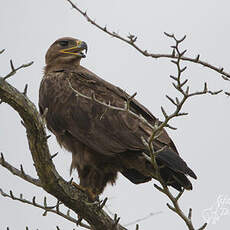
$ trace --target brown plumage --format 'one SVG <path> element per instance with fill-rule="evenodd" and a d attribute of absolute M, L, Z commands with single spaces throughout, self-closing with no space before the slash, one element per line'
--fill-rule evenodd
<path fill-rule="evenodd" d="M 107 82 L 80 65 L 80 59 L 86 55 L 81 51 L 87 49 L 86 43 L 73 38 L 61 38 L 54 42 L 46 53 L 46 61 L 45 72 L 40 86 L 39 99 L 39 108 L 42 115 L 46 111 L 45 115 L 48 129 L 54 133 L 60 145 L 63 146 L 72 153 L 72 162 L 70 171 L 76 168 L 78 172 L 80 180 L 80 185 L 92 194 L 96 196 L 102 193 L 107 183 L 114 183 L 117 177 L 117 172 L 121 173 L 132 182 L 136 184 L 143 183 L 151 180 L 151 175 L 154 174 L 154 168 L 143 153 L 148 154 L 148 150 L 141 140 L 141 136 L 147 139 L 151 133 L 151 129 L 129 113 L 110 109 L 92 100 L 76 95 L 73 89 L 85 95 L 91 97 L 93 93 L 97 100 L 118 107 L 124 107 L 129 95 L 119 88 Z M 154 143 L 155 151 L 165 146 L 168 147 L 157 155 L 157 162 L 160 167 L 160 174 L 167 184 L 172 186 L 178 190 L 184 189 L 192 189 L 192 185 L 186 175 L 196 178 L 194 173 L 180 157 L 174 144 L 165 131 L 164 129 L 162 134 Z M 153 125 L 156 119 L 148 109 L 133 99 L 130 103 L 130 109 L 131 111 L 144 117 L 147 121 Z"/>

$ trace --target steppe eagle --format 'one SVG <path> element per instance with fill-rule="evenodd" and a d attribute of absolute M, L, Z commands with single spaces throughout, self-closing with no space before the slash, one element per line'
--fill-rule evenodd
<path fill-rule="evenodd" d="M 70 167 L 70 171 L 76 168 L 80 179 L 80 187 L 87 191 L 92 199 L 101 194 L 108 183 L 114 184 L 119 172 L 134 184 L 144 183 L 150 181 L 153 177 L 155 171 L 153 166 L 145 156 L 149 154 L 149 150 L 143 142 L 143 138 L 147 140 L 151 134 L 151 128 L 130 113 L 109 108 L 88 97 L 92 98 L 92 94 L 99 101 L 117 107 L 124 108 L 125 104 L 130 97 L 126 92 L 104 80 L 80 65 L 81 58 L 85 57 L 84 51 L 88 51 L 86 43 L 77 39 L 69 37 L 65 37 L 55 41 L 50 47 L 46 54 L 46 64 L 43 78 L 41 82 L 39 94 L 39 107 L 40 111 L 45 117 L 48 129 L 55 135 L 59 144 L 72 153 L 72 162 Z M 186 174 L 196 179 L 196 176 L 179 155 L 177 149 L 164 129 L 162 133 L 153 143 L 154 149 L 158 150 L 166 145 L 166 148 L 156 156 L 157 163 L 160 167 L 160 175 L 167 184 L 178 190 L 186 189 L 191 190 L 193 186 L 186 176 Z M 129 103 L 130 111 L 136 114 L 140 115 L 152 125 L 156 122 L 156 118 L 152 115 L 150 111 L 133 98 Z M 77 96 L 77 92 L 87 97 Z"/>

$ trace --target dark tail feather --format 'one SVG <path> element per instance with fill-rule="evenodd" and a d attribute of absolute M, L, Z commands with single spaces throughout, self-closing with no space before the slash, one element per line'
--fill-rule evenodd
<path fill-rule="evenodd" d="M 133 183 L 136 184 L 144 183 L 150 181 L 152 178 L 153 177 L 145 176 L 138 171 L 134 169 L 125 169 L 121 171 L 122 174 Z"/>
<path fill-rule="evenodd" d="M 188 190 L 192 190 L 192 185 L 188 178 L 185 176 L 188 175 L 192 177 L 192 178 L 197 179 L 197 178 L 194 172 L 189 168 L 184 160 L 176 153 L 170 150 L 166 150 L 159 153 L 156 158 L 158 164 L 160 168 L 160 174 L 162 178 L 166 183 L 168 185 L 170 185 L 176 189 L 180 191 L 184 188 Z"/>

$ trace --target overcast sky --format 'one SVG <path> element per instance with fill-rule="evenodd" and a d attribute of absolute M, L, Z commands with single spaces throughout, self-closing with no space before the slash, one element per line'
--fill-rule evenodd
<path fill-rule="evenodd" d="M 170 112 L 173 108 L 165 97 L 166 93 L 174 98 L 178 93 L 173 89 L 169 75 L 177 74 L 175 66 L 166 59 L 153 59 L 144 57 L 132 48 L 100 31 L 88 23 L 85 19 L 72 9 L 66 0 L 25 0 L 17 1 L 1 1 L 0 10 L 0 50 L 6 48 L 5 54 L 0 55 L 0 75 L 3 76 L 10 71 L 9 60 L 13 59 L 15 66 L 34 61 L 32 66 L 19 72 L 13 77 L 8 80 L 13 86 L 22 91 L 28 82 L 28 96 L 37 106 L 38 98 L 38 91 L 43 72 L 45 54 L 49 46 L 57 39 L 64 36 L 70 36 L 78 38 L 87 42 L 89 49 L 87 57 L 82 61 L 82 65 L 89 69 L 108 81 L 126 90 L 131 94 L 137 92 L 137 99 L 147 107 L 157 117 L 163 119 L 160 109 L 161 104 Z M 163 35 L 164 31 L 181 36 L 186 34 L 187 38 L 183 44 L 184 48 L 188 49 L 188 56 L 201 55 L 201 59 L 209 62 L 230 72 L 229 43 L 230 37 L 229 0 L 204 0 L 200 1 L 168 0 L 159 1 L 109 0 L 77 0 L 78 5 L 89 13 L 100 25 L 105 25 L 113 31 L 126 35 L 130 32 L 138 36 L 137 44 L 154 53 L 171 53 L 170 46 L 174 44 Z M 217 219 L 210 219 L 209 230 L 220 229 L 228 229 L 230 225 L 230 209 L 229 158 L 230 99 L 223 94 L 216 96 L 204 96 L 192 98 L 184 108 L 184 112 L 189 112 L 189 116 L 175 119 L 172 124 L 177 127 L 177 131 L 168 130 L 182 157 L 199 177 L 196 181 L 192 180 L 194 189 L 184 194 L 181 200 L 183 211 L 193 207 L 193 222 L 197 229 L 204 223 L 203 213 L 212 214 L 217 209 Z M 140 223 L 140 230 L 161 229 L 173 229 L 182 230 L 186 229 L 185 224 L 166 205 L 168 199 L 153 187 L 153 182 L 140 185 L 134 185 L 120 175 L 115 186 L 108 186 L 101 197 L 109 196 L 108 206 L 110 212 L 117 213 L 121 218 L 121 223 L 126 224 L 155 212 L 155 215 Z M 19 116 L 6 104 L 0 104 L 0 152 L 4 153 L 5 159 L 18 168 L 23 164 L 25 171 L 35 177 L 36 173 L 28 147 L 25 131 L 20 122 Z M 27 226 L 32 230 L 38 229 L 55 230 L 57 225 L 63 230 L 75 228 L 73 224 L 53 214 L 43 217 L 41 210 L 0 196 L 0 230 L 5 229 L 9 226 L 10 230 L 23 229 Z M 218 74 L 204 67 L 193 64 L 184 63 L 189 67 L 184 76 L 189 79 L 192 90 L 196 91 L 202 88 L 204 81 L 208 81 L 209 89 L 216 90 L 222 89 L 230 91 L 230 84 L 222 79 Z M 7 192 L 12 189 L 16 195 L 23 193 L 25 198 L 31 199 L 34 195 L 41 202 L 45 194 L 51 202 L 55 200 L 40 189 L 24 181 L 13 176 L 5 169 L 0 166 L 0 188 Z M 54 161 L 59 173 L 69 181 L 69 167 L 71 160 L 71 154 L 59 147 L 54 136 L 49 139 L 50 153 L 60 152 Z M 129 225 L 127 229 L 135 229 L 135 225 Z M 225 198 L 225 204 L 217 205 Z M 224 207 L 227 215 L 221 215 Z M 77 172 L 74 177 L 77 181 Z"/>

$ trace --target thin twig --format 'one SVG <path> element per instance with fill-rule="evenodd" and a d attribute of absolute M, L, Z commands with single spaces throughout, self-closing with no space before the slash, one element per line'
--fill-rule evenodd
<path fill-rule="evenodd" d="M 19 170 L 11 165 L 11 164 L 6 161 L 4 157 L 3 153 L 1 153 L 0 161 L 0 165 L 1 165 L 10 171 L 12 174 L 17 176 L 27 181 L 28 182 L 33 184 L 39 187 L 42 187 L 41 182 L 39 179 L 36 179 L 32 177 L 29 175 L 25 174 L 24 170 L 23 169 L 22 164 L 21 166 L 21 170 Z"/>
<path fill-rule="evenodd" d="M 50 161 L 51 160 L 57 156 L 58 154 L 58 152 L 54 154 L 50 157 Z"/>
<path fill-rule="evenodd" d="M 175 100 L 167 95 L 166 96 L 172 104 L 176 106 L 175 111 L 169 115 L 168 115 L 163 107 L 161 107 L 161 109 L 165 119 L 158 127 L 154 127 L 153 132 L 149 140 L 149 143 L 153 143 L 154 140 L 156 136 L 159 132 L 161 132 L 164 127 L 169 127 L 169 121 L 174 118 L 180 116 L 188 115 L 188 113 L 182 113 L 181 110 L 184 104 L 190 97 L 207 94 L 214 95 L 216 95 L 222 92 L 222 90 L 214 91 L 208 90 L 207 85 L 207 83 L 204 83 L 204 89 L 200 91 L 189 93 L 189 87 L 188 85 L 185 91 L 183 88 L 187 84 L 188 80 L 183 81 L 181 80 L 182 74 L 186 69 L 186 67 L 181 68 L 183 67 L 180 66 L 180 62 L 186 50 L 181 52 L 180 53 L 179 47 L 180 43 L 187 37 L 185 36 L 181 39 L 177 39 L 173 34 L 169 34 L 165 33 L 166 36 L 170 37 L 174 40 L 176 44 L 172 47 L 177 53 L 177 59 L 176 61 L 172 61 L 177 67 L 178 73 L 178 77 L 170 76 L 174 81 L 173 84 L 174 88 L 182 94 L 182 99 L 175 98 Z"/>
<path fill-rule="evenodd" d="M 33 61 L 26 64 L 22 64 L 22 65 L 16 68 L 14 66 L 12 60 L 10 60 L 11 72 L 4 77 L 2 78 L 5 80 L 9 78 L 14 75 L 17 71 L 23 68 L 25 68 L 31 66 L 33 63 Z"/>
<path fill-rule="evenodd" d="M 23 94 L 26 96 L 27 95 L 28 85 L 27 83 L 24 88 Z"/>
<path fill-rule="evenodd" d="M 103 208 L 108 200 L 108 198 L 106 196 L 105 199 L 99 202 L 98 208 L 99 207 L 100 209 L 104 209 Z"/>
<path fill-rule="evenodd" d="M 131 102 L 137 94 L 137 92 L 134 93 L 134 94 L 127 99 L 126 106 L 126 110 L 130 110 L 130 104 Z"/>
<path fill-rule="evenodd" d="M 114 219 L 114 228 L 113 229 L 115 230 L 117 226 L 119 221 L 120 221 L 120 217 L 118 217 L 118 216 L 115 212 Z"/>
<path fill-rule="evenodd" d="M 100 30 L 109 35 L 122 41 L 136 49 L 138 52 L 147 57 L 156 58 L 168 58 L 177 59 L 178 57 L 174 52 L 176 51 L 173 49 L 174 53 L 173 51 L 171 54 L 161 54 L 151 53 L 145 49 L 141 49 L 138 45 L 136 45 L 137 36 L 133 35 L 128 35 L 127 38 L 120 36 L 118 33 L 114 32 L 108 30 L 106 26 L 102 26 L 98 24 L 85 12 L 70 0 L 67 0 L 75 10 L 77 10 L 87 21 Z M 182 56 L 184 57 L 181 57 L 181 60 L 196 63 L 202 65 L 211 69 L 230 79 L 230 73 L 224 72 L 224 68 L 220 68 L 210 64 L 204 61 L 200 60 L 200 55 L 198 55 L 194 58 Z"/>
<path fill-rule="evenodd" d="M 26 199 L 24 199 L 22 194 L 21 193 L 19 198 L 12 194 L 14 193 L 11 191 L 10 190 L 10 194 L 5 193 L 0 187 L 0 194 L 5 197 L 10 198 L 14 200 L 20 201 L 20 202 L 28 204 L 39 208 L 44 210 L 43 216 L 46 216 L 48 212 L 54 213 L 76 224 L 78 223 L 78 221 L 77 219 L 72 217 L 68 214 L 68 215 L 60 211 L 58 207 L 59 207 L 60 203 L 59 200 L 56 205 L 48 206 L 47 207 L 46 201 L 44 205 L 38 204 L 35 199 L 35 197 L 33 197 L 32 202 Z M 85 228 L 88 229 L 92 229 L 88 225 L 81 223 L 80 226 Z M 45 200 L 47 199 L 45 198 L 43 199 Z"/>
<path fill-rule="evenodd" d="M 129 223 L 123 225 L 125 226 L 125 227 L 136 224 L 140 222 L 150 218 L 154 216 L 162 213 L 162 211 L 158 211 L 160 212 L 151 213 L 144 217 L 138 219 Z"/>
<path fill-rule="evenodd" d="M 204 223 L 198 230 L 204 230 L 206 228 L 207 224 L 208 223 Z"/>
<path fill-rule="evenodd" d="M 0 55 L 1 54 L 6 50 L 4 49 L 0 51 Z"/>

